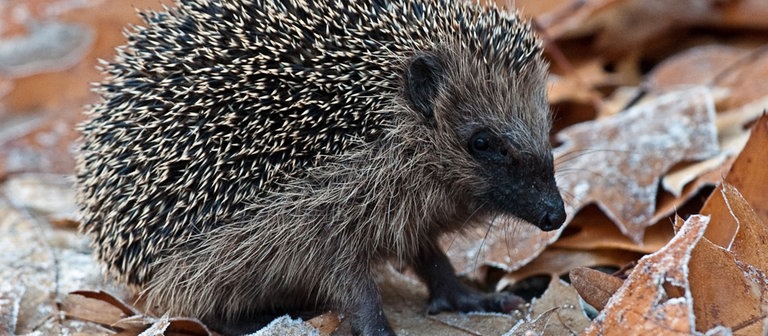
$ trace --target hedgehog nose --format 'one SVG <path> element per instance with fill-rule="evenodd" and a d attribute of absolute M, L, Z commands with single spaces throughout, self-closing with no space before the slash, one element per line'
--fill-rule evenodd
<path fill-rule="evenodd" d="M 540 218 L 538 227 L 544 231 L 549 231 L 554 230 L 560 228 L 566 219 L 566 215 L 564 207 L 562 200 L 560 200 L 557 205 L 548 207 L 551 208 Z"/>

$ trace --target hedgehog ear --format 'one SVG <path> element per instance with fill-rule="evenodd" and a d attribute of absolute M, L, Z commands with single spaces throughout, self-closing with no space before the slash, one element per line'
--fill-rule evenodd
<path fill-rule="evenodd" d="M 414 109 L 422 114 L 427 120 L 431 120 L 434 115 L 434 102 L 443 80 L 443 69 L 436 55 L 428 53 L 424 53 L 419 55 L 412 59 L 406 72 L 406 96 Z"/>

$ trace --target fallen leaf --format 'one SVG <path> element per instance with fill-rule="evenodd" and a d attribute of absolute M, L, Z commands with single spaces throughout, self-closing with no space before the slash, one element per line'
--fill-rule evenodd
<path fill-rule="evenodd" d="M 561 131 L 557 136 L 565 143 L 554 151 L 557 165 L 558 186 L 567 192 L 567 212 L 572 215 L 580 208 L 594 201 L 606 215 L 618 225 L 623 234 L 638 242 L 642 241 L 645 228 L 653 224 L 659 179 L 663 173 L 680 161 L 705 159 L 718 153 L 713 101 L 709 91 L 704 88 L 693 88 L 660 96 L 647 103 L 636 106 L 617 116 L 579 124 Z"/>
<path fill-rule="evenodd" d="M 712 213 L 712 218 L 724 219 L 731 216 L 730 221 L 721 223 L 737 227 L 733 238 L 714 236 L 722 241 L 731 242 L 726 246 L 719 246 L 709 241 L 706 236 L 713 236 L 712 230 L 708 229 L 705 238 L 700 241 L 693 252 L 690 265 L 690 281 L 697 327 L 702 331 L 717 326 L 724 326 L 733 329 L 737 335 L 755 335 L 768 333 L 768 258 L 768 248 L 765 244 L 768 239 L 768 223 L 761 220 L 735 187 L 723 182 L 718 193 L 720 198 L 711 197 L 705 210 Z M 713 207 L 717 198 L 724 203 L 725 207 Z M 734 229 L 722 230 L 713 231 L 731 233 Z"/>
<path fill-rule="evenodd" d="M 0 335 L 12 335 L 16 334 L 16 328 L 20 307 L 20 303 L 26 288 L 17 278 L 10 278 L 0 283 Z"/>
<path fill-rule="evenodd" d="M 610 299 L 618 290 L 625 281 L 619 278 L 590 268 L 581 267 L 573 270 L 570 273 L 571 284 L 575 289 L 583 300 L 598 310 L 603 310 Z"/>
<path fill-rule="evenodd" d="M 731 67 L 718 75 L 713 81 L 712 85 L 729 89 L 731 93 L 728 97 L 718 104 L 718 109 L 727 110 L 735 109 L 768 96 L 768 88 L 764 84 L 764 80 L 768 75 L 768 47 L 765 46 L 751 52 L 736 63 L 731 65 Z"/>
<path fill-rule="evenodd" d="M 533 276 L 545 274 L 558 279 L 562 276 L 567 274 L 572 270 L 581 267 L 588 267 L 607 266 L 614 267 L 618 269 L 640 258 L 643 254 L 624 250 L 608 249 L 591 250 L 589 251 L 564 249 L 556 248 L 548 248 L 538 257 L 525 266 L 516 271 L 508 273 L 501 278 L 497 285 L 497 291 L 509 287 L 520 281 Z"/>
<path fill-rule="evenodd" d="M 768 195 L 765 191 L 765 187 L 768 183 L 768 157 L 765 150 L 768 145 L 768 115 L 763 115 L 753 126 L 749 140 L 727 173 L 725 181 L 739 190 L 763 222 L 768 222 Z M 710 199 L 704 205 L 702 212 L 706 214 L 710 214 L 719 222 L 728 222 L 732 220 L 726 212 L 708 210 L 714 200 Z M 719 193 L 713 193 L 712 198 L 719 198 Z"/>
<path fill-rule="evenodd" d="M 579 296 L 575 289 L 564 282 L 557 277 L 553 277 L 550 282 L 549 286 L 541 298 L 534 300 L 531 305 L 529 316 L 539 316 L 551 310 L 552 314 L 548 316 L 549 322 L 541 333 L 545 335 L 578 335 L 591 323 L 582 310 L 579 300 Z"/>
<path fill-rule="evenodd" d="M 544 232 L 530 224 L 512 220 L 499 220 L 464 231 L 462 234 L 447 234 L 441 240 L 441 245 L 459 274 L 470 274 L 479 279 L 483 278 L 481 267 L 488 266 L 510 271 L 518 269 L 539 255 L 559 234 L 560 230 L 549 232 Z"/>
<path fill-rule="evenodd" d="M 749 50 L 732 46 L 716 45 L 705 45 L 691 48 L 667 58 L 646 75 L 645 83 L 648 89 L 658 91 L 670 90 L 682 85 L 711 85 L 715 77 L 749 54 Z"/>
<path fill-rule="evenodd" d="M 322 314 L 308 320 L 307 323 L 316 329 L 322 336 L 330 335 L 337 330 L 341 322 L 340 317 L 336 314 L 332 312 L 329 312 Z"/>
<path fill-rule="evenodd" d="M 646 229 L 641 242 L 636 242 L 624 235 L 615 224 L 596 206 L 590 205 L 580 210 L 556 242 L 551 247 L 584 250 L 609 249 L 631 251 L 643 253 L 653 253 L 665 245 L 674 235 L 672 226 L 666 218 L 660 220 Z"/>
<path fill-rule="evenodd" d="M 544 331 L 556 309 L 553 308 L 533 318 L 527 317 L 523 320 L 522 320 L 506 333 L 502 336 L 539 336 L 544 335 Z"/>
<path fill-rule="evenodd" d="M 578 2 L 579 6 L 575 8 L 564 8 L 565 13 L 551 13 L 540 17 L 540 21 L 547 35 L 557 39 L 588 35 L 596 35 L 594 44 L 594 48 L 606 54 L 615 56 L 628 53 L 667 33 L 695 23 L 715 20 L 717 16 L 714 5 L 716 0 L 688 0 L 669 2 L 662 0 L 592 0 Z M 641 30 L 637 28 L 639 22 L 643 22 Z"/>
<path fill-rule="evenodd" d="M 693 215 L 682 224 L 677 234 L 666 246 L 655 253 L 642 258 L 622 286 L 610 300 L 605 308 L 585 331 L 583 335 L 684 335 L 695 334 L 693 303 L 688 280 L 688 269 L 692 251 L 703 235 L 709 221 L 708 217 Z M 667 292 L 666 287 L 674 288 L 679 295 L 675 296 Z"/>
<path fill-rule="evenodd" d="M 62 312 L 63 310 L 68 318 L 92 322 L 108 326 L 113 325 L 123 318 L 141 314 L 137 312 L 130 311 L 128 315 L 124 309 L 114 304 L 114 300 L 105 299 L 105 296 L 112 299 L 117 300 L 109 294 L 102 292 L 89 292 L 81 291 L 68 294 L 61 304 Z"/>

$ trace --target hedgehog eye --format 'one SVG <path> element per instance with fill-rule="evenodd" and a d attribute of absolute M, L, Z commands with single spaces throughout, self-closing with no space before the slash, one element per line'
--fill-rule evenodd
<path fill-rule="evenodd" d="M 489 137 L 486 133 L 482 132 L 474 135 L 470 141 L 470 147 L 472 151 L 479 152 L 488 150 L 490 147 L 490 141 Z"/>

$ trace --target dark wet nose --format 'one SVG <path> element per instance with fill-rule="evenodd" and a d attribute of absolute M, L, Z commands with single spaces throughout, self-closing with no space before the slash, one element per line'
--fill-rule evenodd
<path fill-rule="evenodd" d="M 560 228 L 566 219 L 566 215 L 564 207 L 562 200 L 559 200 L 558 204 L 549 207 L 549 211 L 542 216 L 537 226 L 544 231 L 549 231 L 554 230 Z"/>

